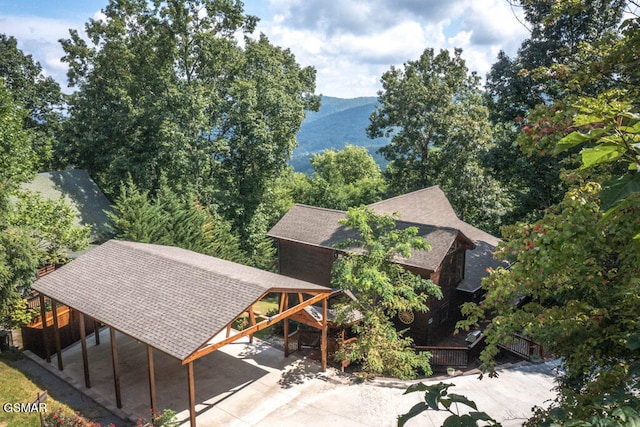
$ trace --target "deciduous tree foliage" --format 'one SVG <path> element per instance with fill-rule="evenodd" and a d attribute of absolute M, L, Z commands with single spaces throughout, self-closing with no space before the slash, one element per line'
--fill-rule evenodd
<path fill-rule="evenodd" d="M 89 21 L 86 28 L 91 44 L 87 44 L 75 31 L 62 43 L 66 53 L 64 60 L 69 63 L 69 81 L 79 87 L 70 102 L 70 117 L 65 126 L 68 162 L 89 170 L 107 194 L 116 194 L 122 180 L 129 175 L 140 189 L 155 192 L 162 176 L 175 190 L 194 189 L 203 205 L 213 207 L 236 227 L 245 241 L 261 226 L 261 219 L 255 217 L 268 207 L 262 206 L 269 185 L 285 169 L 296 142 L 295 135 L 304 117 L 303 109 L 317 109 L 319 100 L 314 94 L 315 72 L 311 67 L 301 68 L 290 51 L 272 45 L 264 35 L 251 37 L 257 18 L 244 14 L 241 1 L 217 1 L 209 0 L 169 1 L 124 0 L 110 2 L 104 10 L 105 18 Z"/>
<path fill-rule="evenodd" d="M 486 173 L 479 160 L 489 147 L 491 136 L 487 110 L 479 86 L 479 77 L 474 73 L 470 73 L 462 57 L 462 51 L 457 49 L 451 54 L 444 49 L 436 55 L 432 49 L 426 49 L 418 60 L 406 62 L 402 68 L 393 67 L 382 75 L 383 90 L 379 94 L 377 110 L 371 115 L 371 123 L 367 130 L 369 137 L 391 136 L 392 143 L 380 149 L 390 163 L 386 172 L 392 192 L 399 194 L 439 184 L 447 195 L 458 215 L 466 221 L 478 226 L 488 225 L 494 231 L 500 223 L 500 216 L 505 213 L 508 200 L 493 178 Z M 493 202 L 482 203 L 485 197 Z"/>
<path fill-rule="evenodd" d="M 513 0 L 511 6 L 523 9 L 526 21 L 523 25 L 531 32 L 530 37 L 523 42 L 516 56 L 511 58 L 501 51 L 486 79 L 487 99 L 492 123 L 501 129 L 510 128 L 511 132 L 501 132 L 496 144 L 484 159 L 487 165 L 505 188 L 515 195 L 514 210 L 505 218 L 506 224 L 520 220 L 538 220 L 547 208 L 560 201 L 567 187 L 560 177 L 562 168 L 573 168 L 575 159 L 571 152 L 556 156 L 551 155 L 554 145 L 563 136 L 545 125 L 550 121 L 559 123 L 555 113 L 562 114 L 569 102 L 570 96 L 595 94 L 612 85 L 616 73 L 604 65 L 603 56 L 608 47 L 602 49 L 595 46 L 610 46 L 619 38 L 618 27 L 626 4 L 625 0 L 552 1 L 530 0 Z M 556 138 L 549 145 L 541 147 L 536 137 Z M 565 124 L 569 125 L 569 114 L 564 114 Z M 522 129 L 529 132 L 518 135 Z"/>
<path fill-rule="evenodd" d="M 23 297 L 29 290 L 38 266 L 50 263 L 64 263 L 67 249 L 80 250 L 85 244 L 90 230 L 83 228 L 77 228 L 72 225 L 72 214 L 62 201 L 56 202 L 45 201 L 36 195 L 19 192 L 19 185 L 32 178 L 37 161 L 24 121 L 27 110 L 14 101 L 14 97 L 0 79 L 0 326 L 15 327 L 29 320 L 29 312 Z"/>
<path fill-rule="evenodd" d="M 637 391 L 639 353 L 628 347 L 629 339 L 640 332 L 638 317 L 640 282 L 640 245 L 631 238 L 640 231 L 636 212 L 628 206 L 603 220 L 598 197 L 600 186 L 594 183 L 587 183 L 568 191 L 562 203 L 552 209 L 540 220 L 532 224 L 522 223 L 505 229 L 505 243 L 500 246 L 495 256 L 515 262 L 509 270 L 499 269 L 493 272 L 483 285 L 489 292 L 480 308 L 469 305 L 464 310 L 475 320 L 491 312 L 495 317 L 486 332 L 488 348 L 481 354 L 485 369 L 492 370 L 493 358 L 497 353 L 499 344 L 508 342 L 512 333 L 523 333 L 544 345 L 545 352 L 561 358 L 563 367 L 559 387 L 559 404 L 567 413 L 567 419 L 584 419 L 613 410 L 608 406 L 602 406 L 609 396 L 612 401 L 627 402 L 638 411 L 640 407 L 633 393 Z M 524 298 L 525 303 L 518 307 L 513 303 Z"/>
<path fill-rule="evenodd" d="M 0 78 L 0 214 L 4 216 L 8 209 L 9 195 L 18 188 L 19 184 L 31 178 L 37 160 L 34 152 L 31 147 L 31 141 L 23 126 L 23 122 L 27 111 L 14 102 L 11 93 Z"/>
<path fill-rule="evenodd" d="M 427 242 L 418 235 L 415 227 L 398 230 L 393 217 L 377 214 L 367 207 L 349 208 L 346 219 L 340 222 L 358 233 L 358 238 L 349 239 L 337 245 L 337 249 L 348 250 L 335 261 L 332 273 L 332 286 L 352 291 L 358 299 L 347 304 L 340 309 L 339 319 L 348 321 L 354 310 L 362 314 L 363 319 L 353 326 L 358 335 L 357 341 L 339 352 L 339 357 L 361 363 L 364 371 L 372 375 L 389 375 L 400 378 L 412 378 L 421 370 L 425 375 L 431 375 L 428 353 L 418 353 L 411 347 L 412 339 L 397 331 L 391 319 L 401 311 L 426 311 L 428 298 L 442 298 L 441 289 L 432 282 L 408 271 L 395 262 L 397 257 L 409 258 L 412 250 L 426 250 L 430 248 Z"/>
<path fill-rule="evenodd" d="M 17 41 L 14 37 L 0 34 L 0 76 L 4 81 L 5 86 L 10 90 L 14 101 L 23 106 L 26 111 L 23 118 L 23 126 L 30 135 L 32 147 L 36 155 L 37 170 L 50 170 L 53 160 L 53 148 L 56 144 L 57 131 L 59 133 L 62 117 L 61 113 L 64 103 L 59 84 L 51 77 L 44 76 L 41 65 L 33 59 L 31 55 L 25 55 L 17 46 Z"/>
<path fill-rule="evenodd" d="M 576 55 L 586 60 L 568 85 L 602 78 L 602 74 L 588 75 L 596 70 L 604 71 L 604 75 L 615 69 L 619 74 L 611 76 L 610 87 L 594 95 L 577 94 L 539 114 L 530 141 L 548 149 L 555 146 L 555 152 L 580 149 L 578 156 L 580 167 L 565 173 L 565 181 L 570 188 L 561 202 L 549 209 L 540 220 L 532 223 L 520 223 L 505 229 L 505 240 L 496 255 L 514 262 L 510 269 L 498 269 L 482 284 L 487 290 L 486 300 L 479 306 L 467 305 L 465 309 L 473 321 L 491 313 L 495 317 L 486 332 L 489 345 L 482 356 L 484 368 L 490 370 L 499 344 L 508 341 L 511 333 L 523 333 L 544 344 L 547 352 L 561 358 L 562 366 L 557 399 L 549 410 L 539 409 L 529 425 L 609 425 L 616 426 L 635 425 L 640 422 L 640 321 L 640 273 L 640 188 L 638 184 L 640 118 L 636 87 L 629 82 L 637 81 L 637 67 L 624 64 L 613 65 L 620 59 L 637 57 L 637 45 L 630 42 L 637 39 L 638 17 L 632 14 L 622 26 L 621 38 L 613 43 L 599 41 L 580 45 Z M 554 3 L 555 13 L 564 14 L 585 6 L 583 2 L 561 1 Z M 596 48 L 602 48 L 598 64 L 586 61 Z M 523 301 L 517 307 L 513 301 Z"/>
<path fill-rule="evenodd" d="M 315 172 L 311 177 L 301 174 L 295 174 L 290 184 L 293 200 L 298 203 L 341 210 L 346 210 L 350 207 L 373 203 L 380 200 L 386 191 L 386 184 L 379 166 L 365 148 L 347 144 L 344 149 L 338 151 L 326 150 L 320 154 L 313 155 L 311 162 Z"/>

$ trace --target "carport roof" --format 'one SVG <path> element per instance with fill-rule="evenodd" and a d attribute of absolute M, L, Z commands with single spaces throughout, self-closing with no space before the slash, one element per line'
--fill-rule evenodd
<path fill-rule="evenodd" d="M 134 338 L 183 361 L 207 343 L 237 317 L 269 292 L 298 292 L 312 294 L 330 293 L 332 289 L 175 247 L 111 240 L 33 283 L 33 289 L 49 297 L 98 320 Z"/>

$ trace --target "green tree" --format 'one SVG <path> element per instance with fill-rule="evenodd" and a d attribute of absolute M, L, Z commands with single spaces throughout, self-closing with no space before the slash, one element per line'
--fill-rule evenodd
<path fill-rule="evenodd" d="M 87 230 L 73 227 L 71 211 L 61 202 L 44 201 L 36 195 L 19 192 L 19 185 L 33 177 L 37 154 L 32 149 L 29 133 L 24 129 L 24 117 L 28 112 L 13 100 L 11 93 L 0 80 L 0 326 L 15 327 L 29 320 L 29 313 L 23 298 L 29 290 L 38 267 L 49 262 L 62 262 L 67 249 L 81 249 L 86 242 Z"/>
<path fill-rule="evenodd" d="M 592 95 L 615 84 L 618 66 L 606 66 L 602 56 L 619 38 L 619 24 L 626 4 L 625 0 L 557 1 L 513 0 L 513 6 L 522 7 L 530 37 L 523 42 L 516 56 L 511 58 L 501 51 L 486 79 L 486 97 L 492 123 L 498 129 L 496 143 L 484 158 L 485 164 L 515 198 L 513 211 L 504 218 L 508 224 L 520 220 L 537 220 L 543 215 L 545 209 L 561 201 L 568 187 L 560 177 L 562 169 L 575 167 L 575 156 L 570 152 L 555 156 L 551 154 L 556 142 L 562 137 L 557 128 L 561 121 L 566 128 L 570 122 L 570 114 L 564 114 L 572 96 Z"/>
<path fill-rule="evenodd" d="M 328 149 L 319 154 L 314 154 L 311 159 L 311 163 L 314 169 L 314 174 L 310 177 L 303 174 L 295 174 L 291 182 L 292 199 L 296 202 L 314 206 L 343 210 L 364 204 L 369 204 L 380 200 L 386 189 L 385 181 L 379 166 L 365 148 L 347 144 L 344 149 L 337 151 Z"/>
<path fill-rule="evenodd" d="M 332 273 L 332 286 L 352 291 L 357 299 L 340 308 L 339 320 L 349 320 L 351 313 L 358 312 L 362 314 L 362 320 L 353 326 L 358 336 L 356 341 L 338 352 L 338 357 L 361 363 L 364 371 L 371 375 L 389 375 L 400 378 L 412 378 L 421 370 L 426 375 L 430 375 L 429 354 L 417 352 L 411 347 L 412 339 L 397 331 L 391 319 L 401 311 L 426 311 L 428 298 L 442 298 L 441 289 L 432 282 L 406 270 L 396 262 L 398 257 L 409 258 L 412 250 L 429 250 L 429 244 L 417 234 L 417 229 L 413 227 L 398 229 L 393 217 L 377 214 L 367 207 L 349 208 L 346 219 L 340 222 L 357 233 L 358 237 L 348 239 L 335 247 L 347 251 L 335 261 Z"/>
<path fill-rule="evenodd" d="M 23 118 L 23 127 L 29 134 L 32 141 L 32 147 L 36 154 L 37 164 L 37 170 L 50 170 L 53 163 L 53 149 L 56 143 L 62 120 L 62 110 L 64 106 L 63 96 L 59 85 L 52 77 L 48 77 L 43 74 L 41 65 L 33 59 L 31 55 L 25 55 L 17 46 L 17 40 L 13 37 L 0 33 L 0 76 L 12 94 L 14 101 L 23 106 L 26 111 Z"/>
<path fill-rule="evenodd" d="M 107 193 L 116 195 L 123 177 L 130 175 L 138 188 L 156 193 L 164 176 L 176 192 L 194 190 L 202 204 L 216 210 L 241 234 L 243 246 L 265 234 L 264 219 L 257 217 L 270 208 L 264 202 L 270 185 L 285 169 L 295 143 L 295 135 L 304 117 L 304 109 L 317 109 L 319 101 L 314 94 L 315 70 L 298 66 L 291 51 L 273 46 L 265 36 L 251 37 L 257 18 L 244 14 L 241 2 L 208 0 L 168 1 L 123 0 L 108 2 L 103 20 L 90 20 L 85 29 L 93 46 L 88 45 L 75 30 L 62 43 L 66 53 L 64 60 L 69 64 L 69 81 L 80 88 L 72 97 L 64 134 L 68 161 L 89 171 Z"/>
<path fill-rule="evenodd" d="M 148 191 L 138 189 L 130 180 L 126 185 L 122 185 L 121 191 L 114 204 L 114 212 L 109 215 L 113 222 L 117 238 L 132 241 L 174 246 L 236 262 L 245 261 L 245 257 L 241 250 L 237 236 L 232 234 L 228 223 L 208 212 L 206 208 L 200 205 L 193 194 L 176 195 L 166 183 L 161 183 L 160 189 L 155 196 L 150 196 Z"/>
<path fill-rule="evenodd" d="M 36 162 L 36 156 L 31 148 L 29 136 L 23 127 L 23 122 L 26 111 L 14 102 L 11 93 L 0 79 L 0 199 L 0 217 L 4 216 L 8 210 L 9 195 L 18 188 L 19 184 L 28 180 L 33 174 Z"/>
<path fill-rule="evenodd" d="M 532 224 L 521 223 L 505 229 L 505 241 L 498 249 L 496 256 L 513 261 L 512 268 L 495 270 L 483 284 L 488 293 L 481 306 L 467 305 L 463 309 L 474 321 L 491 313 L 495 316 L 485 332 L 488 345 L 481 357 L 484 369 L 493 371 L 493 359 L 502 343 L 508 342 L 512 333 L 522 333 L 543 344 L 546 352 L 562 359 L 562 374 L 560 378 L 558 404 L 567 413 L 567 419 L 586 419 L 599 413 L 611 415 L 612 407 L 604 404 L 605 400 L 627 402 L 638 411 L 640 407 L 634 392 L 638 387 L 638 370 L 639 354 L 627 346 L 631 337 L 640 332 L 638 318 L 640 279 L 639 275 L 640 245 L 631 238 L 640 232 L 640 226 L 635 213 L 628 208 L 616 212 L 603 221 L 598 194 L 600 186 L 594 183 L 587 183 L 568 191 L 562 203 L 552 209 L 540 220 Z M 526 303 L 519 308 L 510 302 L 524 297 Z"/>
<path fill-rule="evenodd" d="M 474 73 L 469 73 L 460 49 L 456 49 L 452 56 L 446 49 L 435 55 L 433 49 L 426 49 L 418 60 L 406 62 L 402 68 L 393 67 L 382 75 L 383 90 L 379 93 L 378 106 L 371 116 L 371 123 L 367 130 L 369 137 L 391 136 L 391 144 L 379 149 L 390 162 L 386 172 L 392 192 L 399 194 L 438 184 L 448 196 L 457 214 L 466 221 L 479 226 L 487 222 L 491 223 L 490 229 L 496 229 L 500 222 L 500 216 L 505 213 L 508 202 L 495 180 L 485 172 L 479 160 L 489 147 L 491 136 L 487 110 L 479 84 L 479 77 Z M 484 196 L 499 203 L 482 203 Z M 486 206 L 503 207 L 487 212 Z"/>
<path fill-rule="evenodd" d="M 561 202 L 549 209 L 541 219 L 533 223 L 520 223 L 505 229 L 505 240 L 496 255 L 514 262 L 510 270 L 498 269 L 482 284 L 487 290 L 486 300 L 479 306 L 468 305 L 464 308 L 472 322 L 490 313 L 495 316 L 486 332 L 488 345 L 482 356 L 484 368 L 490 371 L 500 343 L 507 342 L 513 332 L 523 333 L 544 344 L 547 351 L 561 358 L 562 366 L 557 399 L 550 409 L 539 409 L 528 425 L 635 425 L 640 421 L 640 325 L 637 314 L 640 309 L 640 224 L 637 213 L 640 208 L 640 188 L 638 184 L 640 119 L 636 88 L 630 82 L 637 80 L 637 67 L 623 64 L 610 68 L 616 60 L 636 56 L 638 17 L 633 15 L 623 25 L 622 37 L 612 45 L 597 43 L 581 45 L 578 54 L 586 58 L 598 47 L 609 46 L 601 51 L 601 65 L 587 63 L 569 84 L 602 77 L 587 75 L 594 70 L 616 69 L 615 89 L 607 89 L 594 96 L 572 97 L 547 116 L 541 114 L 538 123 L 548 123 L 533 131 L 536 143 L 554 147 L 557 152 L 580 149 L 579 156 L 581 167 L 563 174 L 569 189 Z M 582 6 L 580 2 L 557 2 L 557 13 Z M 511 303 L 514 299 L 524 297 L 524 304 L 518 308 Z M 546 128 L 547 142 L 540 138 Z"/>
<path fill-rule="evenodd" d="M 37 244 L 39 254 L 39 265 L 61 265 L 69 262 L 68 251 L 79 251 L 84 249 L 89 245 L 91 229 L 90 225 L 80 226 L 75 225 L 76 213 L 62 198 L 58 200 L 50 200 L 42 198 L 40 194 L 27 191 L 21 191 L 16 194 L 16 202 L 10 213 L 9 222 L 14 226 L 19 228 L 29 235 Z"/>

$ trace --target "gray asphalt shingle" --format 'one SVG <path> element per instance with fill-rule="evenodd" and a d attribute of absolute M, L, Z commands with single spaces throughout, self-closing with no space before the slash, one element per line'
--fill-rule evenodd
<path fill-rule="evenodd" d="M 179 248 L 148 244 L 111 240 L 35 282 L 33 289 L 84 313 L 138 340 L 181 360 L 185 359 L 223 329 L 240 314 L 267 293 L 276 290 L 286 290 L 315 293 L 330 292 L 328 288 Z"/>
<path fill-rule="evenodd" d="M 267 234 L 272 237 L 330 249 L 347 238 L 358 238 L 357 233 L 338 222 L 346 218 L 346 213 L 341 211 L 296 204 L 282 218 Z M 397 220 L 396 224 L 399 229 L 404 229 L 410 227 L 416 227 L 419 234 L 431 245 L 431 249 L 427 251 L 419 250 L 413 252 L 410 258 L 398 258 L 398 262 L 406 265 L 434 271 L 439 267 L 447 253 L 460 231 L 451 227 L 436 226 Z M 464 235 L 463 239 L 468 240 Z"/>

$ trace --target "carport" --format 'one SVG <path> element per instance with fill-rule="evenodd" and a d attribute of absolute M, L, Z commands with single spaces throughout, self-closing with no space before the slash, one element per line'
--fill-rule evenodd
<path fill-rule="evenodd" d="M 316 303 L 322 303 L 322 370 L 327 366 L 327 299 L 332 289 L 175 247 L 111 240 L 35 282 L 32 288 L 52 301 L 54 335 L 59 369 L 63 369 L 62 357 L 56 320 L 56 306 L 63 304 L 80 313 L 81 324 L 80 332 L 85 385 L 90 389 L 89 363 L 83 324 L 85 315 L 109 327 L 116 403 L 118 407 L 122 407 L 118 353 L 115 336 L 116 330 L 146 345 L 150 407 L 155 414 L 157 409 L 153 350 L 162 352 L 178 360 L 187 370 L 190 423 L 195 427 L 195 388 L 193 362 L 229 343 L 252 334 L 281 320 L 285 320 L 285 340 L 287 336 L 287 318 Z M 257 322 L 252 306 L 269 294 L 278 294 L 280 303 L 278 313 L 264 321 Z M 231 324 L 244 313 L 249 313 L 249 327 L 231 335 Z"/>

